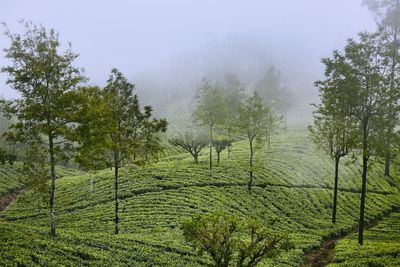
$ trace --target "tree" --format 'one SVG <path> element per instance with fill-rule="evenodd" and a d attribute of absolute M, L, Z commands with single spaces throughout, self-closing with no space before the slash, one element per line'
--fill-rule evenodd
<path fill-rule="evenodd" d="M 111 127 L 111 122 L 106 113 L 108 111 L 103 92 L 99 87 L 93 86 L 88 87 L 80 87 L 77 91 L 75 97 L 77 104 L 77 108 L 75 121 L 79 122 L 72 134 L 71 139 L 75 141 L 76 145 L 75 161 L 87 172 L 89 172 L 90 180 L 90 192 L 93 193 L 93 184 L 92 171 L 102 169 L 110 165 L 106 156 L 107 152 L 110 148 L 111 144 L 108 134 Z"/>
<path fill-rule="evenodd" d="M 167 128 L 167 121 L 164 119 L 159 120 L 152 117 L 153 108 L 150 106 L 145 106 L 143 110 L 142 116 L 138 126 L 132 135 L 133 140 L 136 140 L 136 148 L 134 152 L 134 157 L 135 163 L 140 164 L 145 164 L 151 162 L 152 158 L 158 160 L 159 156 L 164 150 L 164 145 L 160 137 L 160 133 L 164 133 Z"/>
<path fill-rule="evenodd" d="M 112 158 L 114 170 L 115 211 L 115 234 L 119 234 L 119 194 L 118 190 L 119 180 L 119 170 L 122 164 L 132 159 L 136 152 L 143 151 L 143 147 L 146 142 L 146 138 L 159 132 L 165 132 L 167 124 L 165 120 L 158 120 L 152 117 L 152 108 L 149 106 L 145 106 L 142 111 L 139 104 L 138 96 L 133 93 L 134 85 L 128 82 L 121 72 L 116 69 L 112 69 L 111 73 L 106 86 L 103 91 L 104 95 L 105 104 L 108 108 L 105 112 L 105 120 L 110 122 L 110 126 L 108 130 L 108 136 L 111 143 L 109 150 Z"/>
<path fill-rule="evenodd" d="M 266 106 L 261 98 L 259 97 L 257 92 L 255 91 L 251 97 L 247 98 L 243 105 L 240 106 L 239 113 L 239 118 L 237 124 L 239 130 L 247 136 L 249 143 L 250 152 L 249 165 L 249 176 L 248 189 L 251 190 L 253 179 L 253 166 L 254 146 L 254 142 L 257 138 L 261 143 L 262 141 L 261 137 L 262 137 L 265 129 L 265 125 L 271 112 L 270 108 Z"/>
<path fill-rule="evenodd" d="M 200 131 L 194 131 L 190 132 L 188 131 L 183 134 L 183 135 L 175 137 L 169 140 L 170 143 L 175 146 L 183 148 L 186 151 L 191 154 L 193 158 L 195 163 L 198 163 L 198 157 L 202 149 L 208 145 L 208 139 L 206 134 L 204 134 Z"/>
<path fill-rule="evenodd" d="M 259 223 L 253 219 L 243 219 L 235 216 L 223 214 L 218 212 L 210 215 L 197 216 L 182 223 L 181 227 L 185 240 L 191 243 L 197 251 L 201 254 L 205 252 L 209 254 L 215 263 L 214 266 L 228 267 L 233 261 L 238 267 L 251 266 L 255 266 L 267 258 L 274 258 L 282 251 L 292 248 L 287 235 L 275 232 Z"/>
<path fill-rule="evenodd" d="M 326 152 L 330 157 L 334 159 L 335 164 L 334 187 L 333 207 L 332 214 L 332 223 L 336 224 L 337 204 L 338 189 L 339 169 L 340 159 L 345 156 L 348 155 L 351 149 L 351 126 L 345 117 L 343 123 L 339 121 L 328 116 L 320 116 L 322 117 L 314 116 L 314 127 L 309 128 L 311 136 L 313 141 L 318 147 Z"/>
<path fill-rule="evenodd" d="M 24 23 L 26 31 L 24 35 L 12 34 L 6 29 L 5 35 L 11 40 L 10 48 L 5 49 L 6 57 L 12 64 L 0 69 L 9 75 L 7 82 L 11 87 L 20 93 L 20 98 L 7 104 L 3 110 L 9 117 L 14 116 L 17 120 L 11 128 L 16 132 L 25 129 L 36 132 L 41 136 L 45 136 L 47 140 L 47 152 L 49 160 L 51 184 L 50 191 L 50 221 L 51 235 L 55 236 L 56 232 L 55 213 L 55 193 L 56 173 L 55 166 L 61 158 L 61 153 L 65 148 L 66 140 L 62 138 L 68 130 L 72 122 L 70 116 L 74 111 L 74 100 L 71 93 L 84 79 L 79 69 L 73 66 L 73 61 L 79 56 L 72 52 L 70 45 L 64 53 L 59 52 L 60 45 L 57 33 L 53 30 L 48 31 L 42 26 L 37 26 L 30 23 Z"/>
<path fill-rule="evenodd" d="M 366 4 L 373 14 L 379 28 L 387 34 L 389 44 L 386 50 L 386 55 L 389 59 L 390 69 L 386 76 L 392 90 L 399 88 L 400 68 L 400 0 L 364 0 L 364 4 Z M 390 165 L 393 157 L 392 152 L 394 144 L 394 140 L 397 138 L 396 125 L 398 118 L 398 108 L 395 106 L 388 106 L 388 113 L 381 118 L 382 125 L 381 130 L 381 135 L 385 141 L 380 154 L 385 160 L 385 167 L 384 172 L 385 176 L 390 176 Z"/>
<path fill-rule="evenodd" d="M 355 117 L 358 118 L 362 131 L 362 156 L 363 160 L 362 175 L 362 182 L 360 210 L 358 244 L 363 245 L 364 214 L 365 206 L 366 188 L 368 165 L 368 161 L 376 148 L 376 144 L 375 140 L 381 139 L 376 136 L 380 118 L 388 115 L 390 108 L 396 106 L 398 99 L 398 92 L 389 86 L 384 76 L 388 68 L 387 59 L 384 53 L 387 42 L 387 35 L 381 31 L 371 34 L 364 33 L 360 35 L 360 42 L 349 40 L 345 50 L 346 63 L 348 64 L 348 79 L 354 81 L 354 85 L 349 95 L 350 106 Z"/>
<path fill-rule="evenodd" d="M 220 160 L 220 153 L 227 148 L 229 148 L 230 147 L 232 142 L 231 143 L 230 139 L 222 138 L 215 138 L 217 139 L 213 140 L 213 145 L 217 154 L 217 166 L 219 166 Z"/>
<path fill-rule="evenodd" d="M 281 116 L 276 115 L 272 109 L 271 109 L 268 115 L 267 120 L 265 126 L 265 135 L 268 148 L 272 147 L 271 146 L 271 135 L 274 133 L 276 133 L 279 126 L 284 118 Z"/>
<path fill-rule="evenodd" d="M 195 118 L 200 121 L 200 123 L 209 127 L 209 144 L 210 148 L 209 159 L 209 166 L 210 176 L 212 176 L 212 149 L 213 131 L 213 127 L 219 124 L 222 124 L 227 113 L 227 111 L 222 90 L 216 84 L 212 84 L 211 80 L 204 78 L 201 85 L 198 90 L 198 103 L 196 109 L 194 113 Z"/>
<path fill-rule="evenodd" d="M 325 72 L 326 80 L 315 82 L 315 86 L 319 88 L 321 100 L 321 104 L 316 105 L 317 109 L 314 113 L 314 127 L 309 127 L 310 133 L 313 141 L 319 148 L 327 153 L 335 162 L 334 191 L 332 219 L 332 223 L 336 223 L 338 184 L 340 159 L 349 154 L 351 150 L 357 143 L 357 127 L 355 119 L 351 113 L 351 107 L 346 105 L 346 90 L 351 90 L 352 83 L 342 79 L 342 72 L 346 67 L 343 56 L 335 50 L 332 58 L 324 58 L 322 61 L 326 68 Z"/>
<path fill-rule="evenodd" d="M 278 115 L 277 117 L 282 115 L 286 126 L 286 113 L 290 107 L 291 101 L 291 94 L 288 89 L 284 86 L 282 86 L 281 77 L 281 72 L 277 70 L 275 66 L 271 65 L 266 72 L 260 81 L 256 83 L 255 88 L 261 98 L 263 99 L 267 106 L 271 107 L 272 111 Z M 271 134 L 272 129 L 268 130 Z M 270 126 L 274 126 L 272 123 Z"/>
<path fill-rule="evenodd" d="M 337 72 L 343 65 L 339 54 L 334 53 L 334 59 L 322 59 L 326 66 L 326 75 L 327 79 L 324 81 L 318 81 L 314 84 L 319 88 L 322 104 L 317 105 L 317 109 L 314 113 L 314 126 L 309 127 L 311 138 L 318 148 L 326 152 L 335 162 L 334 191 L 332 218 L 332 223 L 336 223 L 338 184 L 340 159 L 349 154 L 351 150 L 356 145 L 356 125 L 354 119 L 351 115 L 350 108 L 345 105 L 345 100 L 339 98 L 345 95 L 337 93 L 343 89 L 336 87 L 345 86 L 347 84 L 336 77 L 340 77 L 340 73 Z"/>
<path fill-rule="evenodd" d="M 233 137 L 232 136 L 235 130 L 236 125 L 239 114 L 239 107 L 242 103 L 242 102 L 245 97 L 244 92 L 245 94 L 245 88 L 236 75 L 232 74 L 226 74 L 223 86 L 223 92 L 225 96 L 226 116 L 223 122 L 225 129 L 226 127 L 228 141 L 230 141 L 227 147 L 228 151 L 228 159 L 230 159 L 231 151 L 232 147 Z"/>
<path fill-rule="evenodd" d="M 340 103 L 346 107 L 354 118 L 358 129 L 357 134 L 359 137 L 360 141 L 358 146 L 362 154 L 362 182 L 360 208 L 359 229 L 358 241 L 361 246 L 363 241 L 364 216 L 367 178 L 368 164 L 371 155 L 376 154 L 377 148 L 381 141 L 379 135 L 380 119 L 388 114 L 389 107 L 394 107 L 399 98 L 398 91 L 393 89 L 387 81 L 385 75 L 390 67 L 385 52 L 388 44 L 387 40 L 387 36 L 384 32 L 380 31 L 375 33 L 359 33 L 360 41 L 349 39 L 343 53 L 336 51 L 334 53 L 334 60 L 328 58 L 324 61 L 327 73 L 334 75 L 337 82 L 343 86 L 333 86 L 327 87 L 330 97 L 327 99 L 332 103 Z"/>

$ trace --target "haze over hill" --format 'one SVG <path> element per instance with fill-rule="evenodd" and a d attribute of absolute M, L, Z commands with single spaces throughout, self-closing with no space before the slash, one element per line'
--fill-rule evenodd
<path fill-rule="evenodd" d="M 191 2 L 179 0 L 167 1 L 71 1 L 62 4 L 52 1 L 24 1 L 18 0 L 0 2 L 0 17 L 14 33 L 23 31 L 17 21 L 23 19 L 51 27 L 59 31 L 62 43 L 71 42 L 74 50 L 80 54 L 76 64 L 84 68 L 91 84 L 104 85 L 111 67 L 118 67 L 137 87 L 138 91 L 143 97 L 144 102 L 159 104 L 153 95 L 168 97 L 172 95 L 191 96 L 203 75 L 220 76 L 228 72 L 235 72 L 243 82 L 250 86 L 261 76 L 269 65 L 274 64 L 282 73 L 283 81 L 303 105 L 315 100 L 308 95 L 316 96 L 316 91 L 313 87 L 313 81 L 322 75 L 321 57 L 329 55 L 330 51 L 341 47 L 347 39 L 362 30 L 374 29 L 375 25 L 366 7 L 362 7 L 360 0 L 321 1 L 315 0 L 293 1 L 254 1 L 250 3 L 239 1 L 205 1 Z M 0 91 L 7 99 L 18 96 L 5 83 L 6 75 L 0 74 Z M 9 41 L 1 34 L 0 39 L 1 47 L 6 47 Z"/>

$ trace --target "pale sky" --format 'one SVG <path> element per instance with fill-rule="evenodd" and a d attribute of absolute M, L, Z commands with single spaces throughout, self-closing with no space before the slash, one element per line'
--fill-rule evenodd
<path fill-rule="evenodd" d="M 0 21 L 6 23 L 12 32 L 21 32 L 21 27 L 17 21 L 21 19 L 42 24 L 46 27 L 56 29 L 60 34 L 61 43 L 71 42 L 73 50 L 81 55 L 76 65 L 85 69 L 91 83 L 103 85 L 112 67 L 117 67 L 129 77 L 134 77 L 136 73 L 167 64 L 177 53 L 199 49 L 230 34 L 245 34 L 250 33 L 273 39 L 274 43 L 304 54 L 303 56 L 310 59 L 310 64 L 314 66 L 319 63 L 320 57 L 329 55 L 333 49 L 342 48 L 348 37 L 355 37 L 358 31 L 373 30 L 375 25 L 366 7 L 362 6 L 361 0 L 263 0 L 196 0 L 152 0 L 134 1 L 111 0 L 107 1 L 95 0 L 70 0 L 66 1 L 44 0 L 0 0 Z M 17 96 L 5 83 L 6 79 L 5 74 L 0 74 L 0 94 L 8 98 Z M 0 35 L 0 48 L 5 48 L 10 44 L 5 37 Z M 5 66 L 4 54 L 1 50 L 0 66 Z"/>

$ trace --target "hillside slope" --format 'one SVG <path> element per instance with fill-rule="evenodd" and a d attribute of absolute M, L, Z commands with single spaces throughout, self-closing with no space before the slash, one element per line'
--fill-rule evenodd
<path fill-rule="evenodd" d="M 394 212 L 377 225 L 365 231 L 365 245 L 361 247 L 357 244 L 357 238 L 356 234 L 352 234 L 339 241 L 334 250 L 335 256 L 330 267 L 341 266 L 358 267 L 367 266 L 384 266 L 391 267 L 400 266 L 400 212 Z"/>
<path fill-rule="evenodd" d="M 343 164 L 340 170 L 338 220 L 336 225 L 330 224 L 333 180 L 333 165 L 330 159 L 313 148 L 306 130 L 293 130 L 274 137 L 271 149 L 260 147 L 256 151 L 255 187 L 250 194 L 247 189 L 247 165 L 248 149 L 246 141 L 235 143 L 231 161 L 224 153 L 220 167 L 215 167 L 213 177 L 209 177 L 207 169 L 207 155 L 203 155 L 199 164 L 194 164 L 187 154 L 179 154 L 168 157 L 156 164 L 142 168 L 130 168 L 122 171 L 120 184 L 121 200 L 121 235 L 113 236 L 113 172 L 109 169 L 94 174 L 94 193 L 89 192 L 89 175 L 69 176 L 57 181 L 56 206 L 56 217 L 59 236 L 55 239 L 48 236 L 48 211 L 46 207 L 37 208 L 33 200 L 35 196 L 29 191 L 24 194 L 3 213 L 6 220 L 0 223 L 0 231 L 4 232 L 0 254 L 0 261 L 10 265 L 17 261 L 25 264 L 58 265 L 105 265 L 116 264 L 142 266 L 190 266 L 203 265 L 211 261 L 207 256 L 198 257 L 183 240 L 179 227 L 183 219 L 198 213 L 206 213 L 220 210 L 245 216 L 252 215 L 264 221 L 276 216 L 280 221 L 275 227 L 288 233 L 295 244 L 295 248 L 275 260 L 274 266 L 300 266 L 304 252 L 318 246 L 324 238 L 348 231 L 357 224 L 359 204 L 360 170 L 357 163 Z M 366 208 L 366 219 L 370 220 L 400 204 L 399 185 L 399 177 L 383 178 L 381 166 L 377 165 L 370 170 Z"/>

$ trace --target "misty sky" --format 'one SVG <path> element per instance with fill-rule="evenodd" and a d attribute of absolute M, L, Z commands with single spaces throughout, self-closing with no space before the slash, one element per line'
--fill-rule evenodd
<path fill-rule="evenodd" d="M 322 73 L 322 65 L 318 63 L 322 56 L 329 56 L 332 50 L 342 48 L 347 38 L 356 36 L 357 32 L 364 30 L 373 30 L 375 25 L 367 8 L 361 5 L 362 0 L 263 0 L 250 0 L 246 1 L 230 0 L 178 0 L 108 1 L 70 0 L 66 1 L 22 0 L 0 0 L 0 21 L 6 23 L 12 32 L 21 32 L 21 26 L 17 23 L 20 18 L 56 29 L 60 34 L 61 43 L 71 42 L 74 52 L 81 54 L 76 65 L 84 68 L 92 84 L 104 85 L 111 68 L 116 66 L 131 80 L 140 72 L 165 65 L 178 53 L 201 49 L 230 35 L 246 35 L 261 36 L 274 42 L 275 47 L 283 47 L 291 53 L 298 53 L 310 63 L 311 69 Z M 5 83 L 6 78 L 5 74 L 0 74 L 0 94 L 7 98 L 17 96 Z M 10 44 L 3 34 L 0 38 L 0 47 L 5 48 Z M 3 51 L 0 60 L 1 67 L 6 63 Z M 270 51 L 278 58 L 281 51 Z M 291 62 L 291 67 L 296 69 L 296 62 Z"/>

